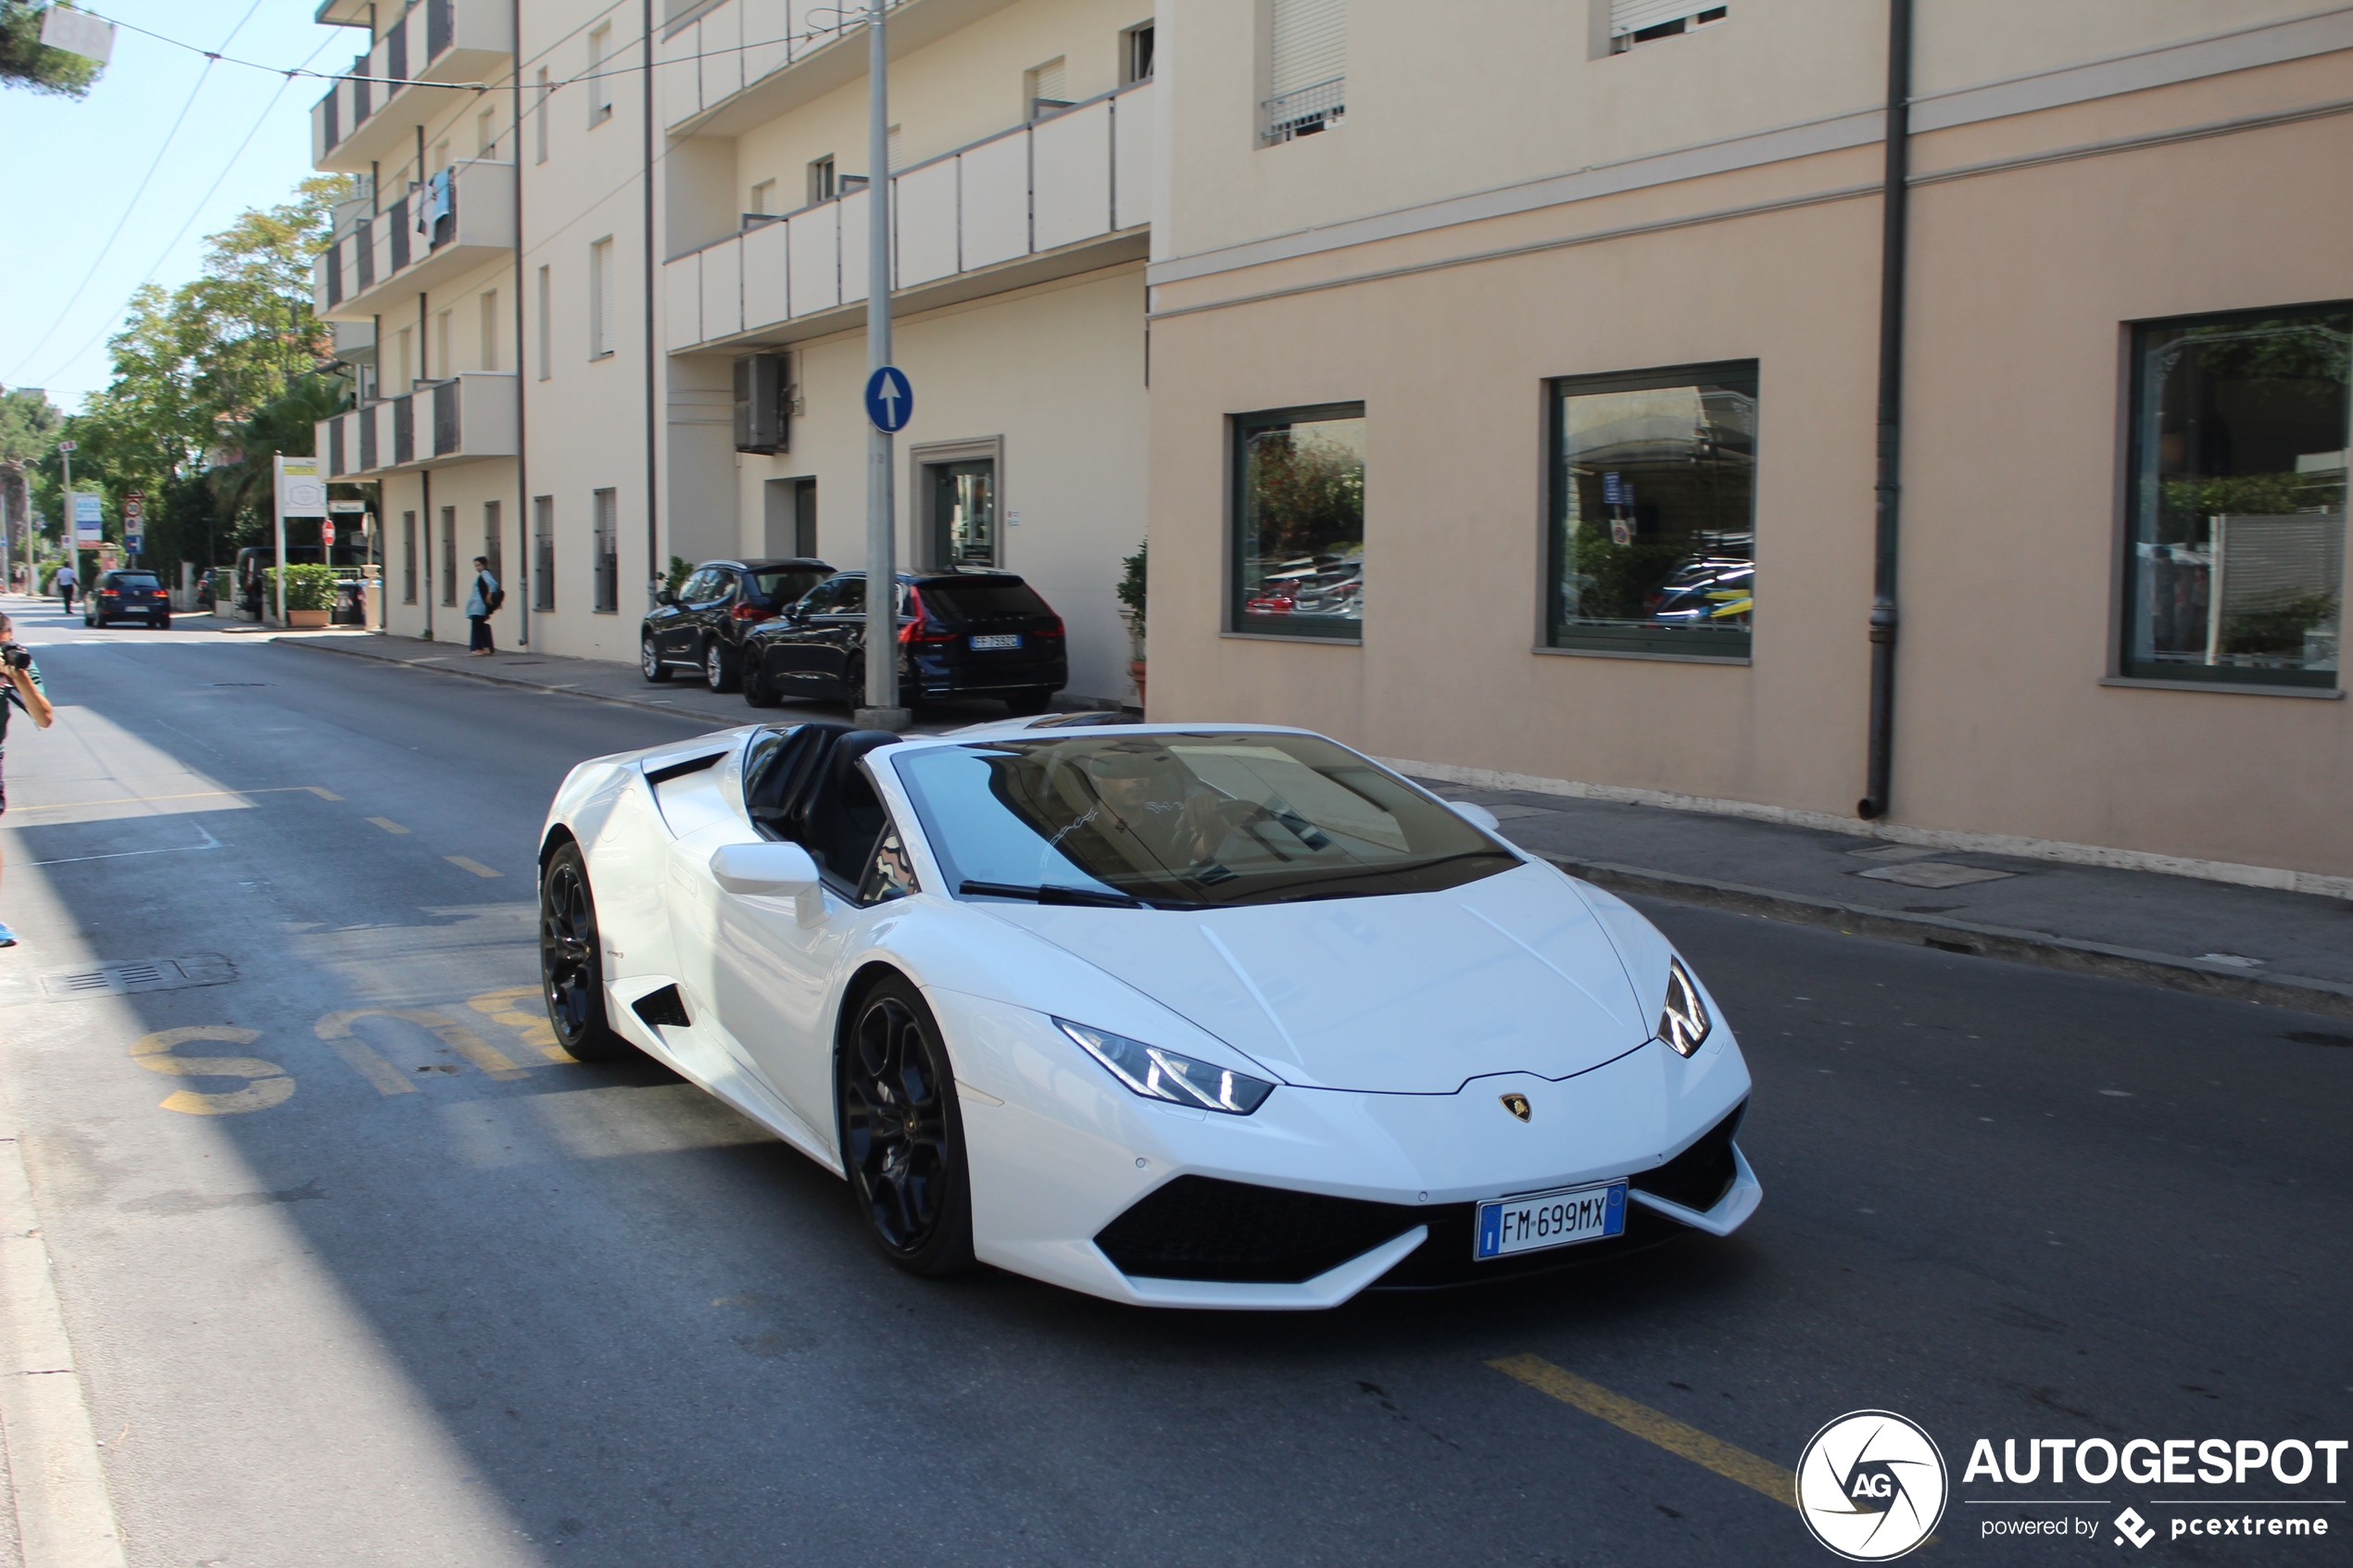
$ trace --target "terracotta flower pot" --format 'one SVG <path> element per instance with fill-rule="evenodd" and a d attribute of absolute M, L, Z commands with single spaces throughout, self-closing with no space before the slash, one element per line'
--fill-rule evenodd
<path fill-rule="evenodd" d="M 1129 660 L 1127 670 L 1137 687 L 1139 707 L 1147 708 L 1146 687 L 1147 672 L 1147 661 L 1141 658 Z"/>
<path fill-rule="evenodd" d="M 331 612 L 324 608 L 310 609 L 292 608 L 285 612 L 289 627 L 293 629 L 323 629 L 329 625 Z"/>

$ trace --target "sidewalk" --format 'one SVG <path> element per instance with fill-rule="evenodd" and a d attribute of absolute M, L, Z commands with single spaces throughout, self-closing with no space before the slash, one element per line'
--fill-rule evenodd
<path fill-rule="evenodd" d="M 1991 957 L 2131 980 L 2353 1020 L 2353 901 L 2161 874 L 1916 847 L 1705 813 L 1530 793 L 1498 792 L 1426 781 L 1439 795 L 1489 806 L 1512 841 L 1612 890 Z M 343 630 L 337 633 L 275 634 L 279 642 L 484 682 L 568 694 L 728 726 L 794 716 L 842 718 L 840 706 L 798 703 L 755 710 L 736 695 L 712 694 L 684 674 L 662 685 L 645 682 L 634 665 L 509 650 L 482 660 L 449 644 Z M 978 701 L 928 713 L 915 733 L 934 734 L 1001 716 L 1000 704 Z"/>
<path fill-rule="evenodd" d="M 666 684 L 647 683 L 635 664 L 536 653 L 529 649 L 503 649 L 490 659 L 474 659 L 457 644 L 352 630 L 322 633 L 276 633 L 275 640 L 288 646 L 307 647 L 494 684 L 560 693 L 668 714 L 706 719 L 719 728 L 793 717 L 845 719 L 849 709 L 840 704 L 786 701 L 774 709 L 753 709 L 739 694 L 712 694 L 692 672 L 680 671 Z M 1005 708 L 998 701 L 978 698 L 925 709 L 909 733 L 934 734 L 1004 717 Z M 1078 709 L 1088 705 L 1064 701 L 1058 706 Z"/>
<path fill-rule="evenodd" d="M 1614 891 L 2182 989 L 2353 1020 L 2353 900 L 1981 852 L 1932 849 L 1714 814 L 1539 794 L 1490 791 L 1423 781 L 1446 797 L 1487 805 L 1514 843 Z"/>

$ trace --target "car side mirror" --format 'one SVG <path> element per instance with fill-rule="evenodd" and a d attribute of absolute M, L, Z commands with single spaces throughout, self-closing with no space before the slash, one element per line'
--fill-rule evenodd
<path fill-rule="evenodd" d="M 675 594 L 670 589 L 666 587 L 656 591 L 655 603 L 659 606 L 666 607 L 674 605 L 677 601 Z"/>
<path fill-rule="evenodd" d="M 824 898 L 818 868 L 807 849 L 800 845 L 782 842 L 754 842 L 724 846 L 713 852 L 709 862 L 712 877 L 724 890 L 739 896 L 794 899 L 798 922 L 805 926 L 823 922 Z"/>
<path fill-rule="evenodd" d="M 1485 832 L 1500 834 L 1500 822 L 1493 812 L 1484 806 L 1466 801 L 1447 801 L 1449 808 L 1461 818 Z"/>

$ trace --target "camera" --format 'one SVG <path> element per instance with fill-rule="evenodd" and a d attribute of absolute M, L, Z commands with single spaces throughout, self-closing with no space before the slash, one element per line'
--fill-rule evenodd
<path fill-rule="evenodd" d="M 30 651 L 19 644 L 10 642 L 0 644 L 0 666 L 12 670 L 31 669 L 33 659 Z"/>

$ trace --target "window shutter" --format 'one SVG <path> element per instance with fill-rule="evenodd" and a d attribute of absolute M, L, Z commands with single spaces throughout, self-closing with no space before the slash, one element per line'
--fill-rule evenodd
<path fill-rule="evenodd" d="M 1269 93 L 1276 97 L 1341 78 L 1345 70 L 1346 0 L 1273 0 Z"/>
<path fill-rule="evenodd" d="M 1702 12 L 1724 8 L 1725 0 L 1611 0 L 1611 32 L 1613 37 L 1619 37 L 1698 15 Z"/>

